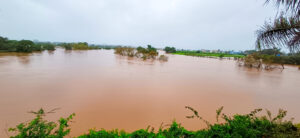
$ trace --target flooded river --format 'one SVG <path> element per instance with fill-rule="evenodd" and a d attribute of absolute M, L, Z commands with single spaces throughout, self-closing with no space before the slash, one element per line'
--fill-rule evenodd
<path fill-rule="evenodd" d="M 288 66 L 283 70 L 264 71 L 240 67 L 232 60 L 224 60 L 174 55 L 169 55 L 169 62 L 149 61 L 142 61 L 114 55 L 113 50 L 67 51 L 59 49 L 54 52 L 47 52 L 28 54 L 0 53 L 0 137 L 8 137 L 6 130 L 22 122 L 29 120 L 34 116 L 26 112 L 33 110 L 37 110 L 42 107 L 46 110 L 61 108 L 56 113 L 48 115 L 47 119 L 56 120 L 60 117 L 65 117 L 72 113 L 76 113 L 71 132 L 71 136 L 77 136 L 83 133 L 87 133 L 90 128 L 102 129 L 100 128 L 111 129 L 116 128 L 128 131 L 144 128 L 150 125 L 158 129 L 162 122 L 167 125 L 175 119 L 185 127 L 193 130 L 205 127 L 203 122 L 196 120 L 187 119 L 184 117 L 192 113 L 184 108 L 186 105 L 191 106 L 198 110 L 200 115 L 207 120 L 213 122 L 215 121 L 215 111 L 219 106 L 224 106 L 224 112 L 228 114 L 247 113 L 256 108 L 269 109 L 276 114 L 280 107 L 288 111 L 288 118 L 294 117 L 296 122 L 300 122 L 300 72 L 296 67 Z"/>

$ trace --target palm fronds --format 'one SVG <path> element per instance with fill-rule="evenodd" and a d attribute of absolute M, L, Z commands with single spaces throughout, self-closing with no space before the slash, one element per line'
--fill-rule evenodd
<path fill-rule="evenodd" d="M 284 7 L 286 12 L 290 12 L 295 15 L 299 16 L 300 14 L 300 0 L 266 0 L 266 4 L 270 3 L 270 1 L 275 1 L 275 3 L 279 9 L 282 5 L 283 9 Z"/>
<path fill-rule="evenodd" d="M 276 19 L 272 22 L 267 22 L 256 32 L 257 34 L 256 46 L 258 49 L 263 48 L 270 48 L 287 46 L 290 50 L 291 51 L 299 50 L 300 46 L 300 19 L 299 21 L 300 13 L 300 0 L 266 0 L 266 4 L 271 3 L 269 2 L 274 1 L 278 8 L 283 8 L 283 10 L 280 15 L 281 16 L 274 18 Z"/>
<path fill-rule="evenodd" d="M 262 26 L 260 30 L 257 31 L 257 36 L 256 47 L 260 49 L 262 47 L 267 47 L 267 48 L 280 46 L 280 47 L 284 46 L 288 46 L 289 50 L 294 50 L 299 47 L 300 41 L 300 22 L 298 18 L 292 17 L 286 17 L 282 14 L 277 18 L 275 19 L 273 23 L 268 23 L 266 22 L 264 26 Z"/>

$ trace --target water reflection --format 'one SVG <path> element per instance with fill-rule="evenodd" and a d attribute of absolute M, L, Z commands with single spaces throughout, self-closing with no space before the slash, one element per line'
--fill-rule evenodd
<path fill-rule="evenodd" d="M 128 65 L 150 65 L 161 64 L 161 65 L 167 62 L 168 61 L 162 61 L 155 59 L 150 59 L 144 60 L 140 58 L 132 57 L 125 56 L 115 55 L 116 62 L 119 64 L 123 64 L 126 63 Z"/>
<path fill-rule="evenodd" d="M 53 55 L 55 53 L 53 52 L 55 51 L 51 50 L 46 51 L 48 52 L 48 55 Z"/>
<path fill-rule="evenodd" d="M 19 62 L 20 63 L 24 65 L 28 65 L 30 62 L 30 57 L 28 56 L 19 56 L 17 57 Z"/>

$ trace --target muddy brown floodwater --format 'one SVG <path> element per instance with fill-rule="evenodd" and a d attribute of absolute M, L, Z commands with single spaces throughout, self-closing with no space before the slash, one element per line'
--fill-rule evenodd
<path fill-rule="evenodd" d="M 198 110 L 200 115 L 211 122 L 215 122 L 215 111 L 219 106 L 224 106 L 224 112 L 230 115 L 237 113 L 248 113 L 255 108 L 266 108 L 277 113 L 279 107 L 289 111 L 287 119 L 294 117 L 296 122 L 300 122 L 300 72 L 296 67 L 288 66 L 283 70 L 264 71 L 240 67 L 232 60 L 224 60 L 174 55 L 169 55 L 169 61 L 164 63 L 156 61 L 142 61 L 114 55 L 113 50 L 67 51 L 59 49 L 54 52 L 47 52 L 28 54 L 0 53 L 0 137 L 8 137 L 6 130 L 22 122 L 29 120 L 34 116 L 26 112 L 33 110 L 37 110 L 42 107 L 46 110 L 61 108 L 56 113 L 48 115 L 47 119 L 56 120 L 60 117 L 65 117 L 72 113 L 77 113 L 72 126 L 71 136 L 87 133 L 90 128 L 102 129 L 112 129 L 116 128 L 128 131 L 144 128 L 150 125 L 158 129 L 162 122 L 167 125 L 175 119 L 185 127 L 193 130 L 205 127 L 204 123 L 197 120 L 186 119 L 185 116 L 192 114 L 184 108 L 187 104 Z"/>

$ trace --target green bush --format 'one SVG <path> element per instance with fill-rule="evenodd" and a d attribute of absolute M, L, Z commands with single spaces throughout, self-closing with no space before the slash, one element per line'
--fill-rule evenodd
<path fill-rule="evenodd" d="M 175 121 L 167 128 L 162 125 L 156 132 L 153 127 L 151 128 L 150 126 L 145 129 L 141 129 L 130 133 L 123 131 L 116 130 L 108 131 L 104 129 L 98 130 L 92 129 L 86 134 L 81 135 L 77 138 L 115 138 L 119 137 L 124 138 L 190 138 L 206 138 L 210 137 L 217 138 L 232 138 L 230 137 L 239 138 L 254 138 L 258 137 L 283 138 L 293 138 L 300 137 L 300 124 L 295 125 L 290 121 L 283 121 L 283 118 L 286 116 L 287 112 L 280 109 L 278 113 L 275 117 L 272 117 L 271 112 L 267 110 L 267 115 L 263 116 L 257 116 L 256 114 L 262 111 L 262 109 L 256 109 L 248 114 L 242 115 L 237 114 L 231 117 L 228 116 L 222 113 L 223 107 L 219 108 L 216 112 L 216 118 L 217 122 L 216 124 L 212 124 L 202 118 L 196 110 L 192 108 L 187 106 L 186 108 L 194 113 L 190 116 L 187 116 L 187 118 L 193 119 L 198 119 L 202 121 L 207 124 L 207 128 L 196 131 L 191 131 L 187 130 Z M 61 118 L 57 124 L 53 122 L 48 122 L 42 118 L 47 114 L 42 109 L 37 112 L 33 112 L 37 117 L 31 121 L 27 123 L 23 123 L 19 124 L 16 128 L 10 128 L 9 131 L 13 131 L 19 133 L 11 138 L 42 137 L 49 138 L 61 138 L 68 135 L 70 131 L 68 124 L 74 115 L 74 113 L 67 118 Z M 223 123 L 219 123 L 220 121 L 220 117 L 223 121 Z"/>
<path fill-rule="evenodd" d="M 138 130 L 131 133 L 127 133 L 123 131 L 116 130 L 112 131 L 100 130 L 101 131 L 90 130 L 90 133 L 78 137 L 81 138 L 85 138 L 104 137 L 113 138 L 117 137 L 128 138 L 144 138 L 148 137 L 153 138 L 177 138 L 181 137 L 194 138 L 206 138 L 211 137 L 218 138 L 222 138 L 226 137 L 231 138 L 231 137 L 238 138 L 245 138 L 268 137 L 300 137 L 300 133 L 299 128 L 290 121 L 282 121 L 286 114 L 286 111 L 280 110 L 279 111 L 278 115 L 274 118 L 271 117 L 271 113 L 267 110 L 268 116 L 257 117 L 256 114 L 263 110 L 257 109 L 253 111 L 249 114 L 243 115 L 235 115 L 231 118 L 224 114 L 221 114 L 223 107 L 217 110 L 217 123 L 219 120 L 219 115 L 226 122 L 222 123 L 219 123 L 212 125 L 201 117 L 199 115 L 197 111 L 190 107 L 186 107 L 193 112 L 193 116 L 187 116 L 187 118 L 197 118 L 205 122 L 209 128 L 196 131 L 189 131 L 174 121 L 169 128 L 165 129 L 161 127 L 158 132 L 154 132 L 154 127 L 149 132 L 149 127 L 145 129 Z"/>
<path fill-rule="evenodd" d="M 72 45 L 72 49 L 75 50 L 85 50 L 90 49 L 88 45 L 89 44 L 85 42 L 81 42 L 79 43 L 75 43 Z"/>
<path fill-rule="evenodd" d="M 219 57 L 219 58 L 223 58 L 225 55 L 224 54 L 220 54 Z"/>
<path fill-rule="evenodd" d="M 115 54 L 118 54 L 124 56 L 135 57 L 133 56 L 140 58 L 145 59 L 143 60 L 150 59 L 155 59 L 158 55 L 157 49 L 153 47 L 150 45 L 148 45 L 147 48 L 144 48 L 140 46 L 135 49 L 136 48 L 128 47 L 116 47 L 115 50 Z"/>
<path fill-rule="evenodd" d="M 70 120 L 72 119 L 75 114 L 71 114 L 69 117 L 65 118 L 60 118 L 58 121 L 58 123 L 53 122 L 49 122 L 43 119 L 43 118 L 47 113 L 51 113 L 55 110 L 49 111 L 51 112 L 46 112 L 42 109 L 38 110 L 40 111 L 34 112 L 30 112 L 36 115 L 36 117 L 32 120 L 31 121 L 26 123 L 22 123 L 16 126 L 16 128 L 9 128 L 10 133 L 11 132 L 15 132 L 18 134 L 14 136 L 11 136 L 11 138 L 61 138 L 69 134 L 70 133 L 69 124 Z"/>
<path fill-rule="evenodd" d="M 72 50 L 72 44 L 68 43 L 63 43 L 62 46 L 63 48 L 64 46 L 65 50 Z"/>
<path fill-rule="evenodd" d="M 43 49 L 46 50 L 52 51 L 55 50 L 55 46 L 53 44 L 49 43 L 45 43 L 43 44 L 42 45 Z"/>

